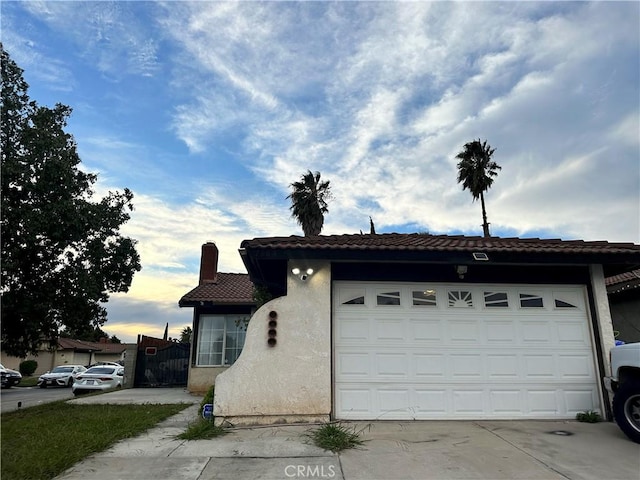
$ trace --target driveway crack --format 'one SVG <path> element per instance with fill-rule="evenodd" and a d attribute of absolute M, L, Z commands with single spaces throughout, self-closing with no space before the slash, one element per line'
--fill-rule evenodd
<path fill-rule="evenodd" d="M 474 425 L 475 425 L 490 433 L 513 447 L 517 450 L 531 458 L 542 465 L 548 469 L 569 480 L 571 480 L 571 478 L 549 464 L 538 458 L 494 431 L 474 421 Z"/>

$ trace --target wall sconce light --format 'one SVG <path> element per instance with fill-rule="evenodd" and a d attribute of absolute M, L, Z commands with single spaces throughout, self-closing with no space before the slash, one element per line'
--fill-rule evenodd
<path fill-rule="evenodd" d="M 456 272 L 461 280 L 462 279 L 463 279 L 468 270 L 468 267 L 465 265 L 456 265 L 455 268 Z"/>
<path fill-rule="evenodd" d="M 292 274 L 299 277 L 301 281 L 306 281 L 314 272 L 313 268 L 308 268 L 304 271 L 297 267 L 293 267 L 291 271 Z"/>

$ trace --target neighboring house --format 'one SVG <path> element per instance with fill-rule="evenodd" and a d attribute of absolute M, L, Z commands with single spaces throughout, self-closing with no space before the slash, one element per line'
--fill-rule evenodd
<path fill-rule="evenodd" d="M 191 357 L 188 379 L 188 391 L 195 393 L 206 392 L 213 384 L 216 376 L 231 366 L 239 356 L 244 344 L 248 321 L 255 310 L 255 302 L 253 298 L 253 286 L 247 274 L 223 273 L 217 271 L 219 251 L 214 243 L 206 243 L 202 247 L 199 285 L 182 297 L 179 302 L 180 307 L 194 307 L 191 346 Z"/>
<path fill-rule="evenodd" d="M 65 338 L 58 338 L 57 347 L 51 348 L 49 342 L 43 342 L 37 356 L 30 355 L 25 358 L 12 357 L 2 353 L 2 363 L 9 368 L 18 369 L 21 362 L 25 360 L 34 360 L 39 364 L 34 375 L 39 375 L 59 365 L 72 364 L 87 366 L 102 361 L 115 362 L 124 361 L 128 345 L 109 342 L 106 338 L 99 342 L 90 342 Z"/>
<path fill-rule="evenodd" d="M 606 278 L 606 282 L 614 331 L 616 338 L 627 343 L 640 342 L 640 270 L 634 270 Z"/>
<path fill-rule="evenodd" d="M 640 245 L 619 243 L 413 234 L 371 234 L 264 238 L 243 241 L 240 252 L 253 284 L 267 287 L 275 297 L 256 311 L 248 325 L 243 353 L 228 370 L 217 375 L 215 382 L 214 413 L 217 423 L 241 424 L 324 421 L 331 419 L 361 420 L 458 419 L 572 419 L 579 411 L 594 410 L 610 416 L 609 400 L 602 388 L 601 378 L 609 371 L 608 351 L 615 343 L 604 278 L 640 267 Z"/>

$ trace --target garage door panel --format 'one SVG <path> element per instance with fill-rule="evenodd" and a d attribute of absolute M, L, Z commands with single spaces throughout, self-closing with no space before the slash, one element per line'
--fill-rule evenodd
<path fill-rule="evenodd" d="M 366 352 L 361 353 L 340 353 L 338 357 L 337 368 L 340 378 L 348 381 L 356 377 L 370 378 L 370 372 L 371 362 L 369 358 L 370 354 Z"/>
<path fill-rule="evenodd" d="M 376 340 L 389 341 L 400 341 L 404 342 L 406 340 L 405 329 L 405 323 L 403 319 L 392 319 L 384 318 L 374 322 L 375 334 Z"/>
<path fill-rule="evenodd" d="M 487 320 L 485 323 L 485 333 L 487 344 L 504 345 L 511 345 L 516 344 L 517 341 L 516 330 L 512 320 L 507 319 L 505 320 Z"/>
<path fill-rule="evenodd" d="M 374 374 L 381 377 L 393 377 L 396 379 L 406 380 L 410 373 L 408 366 L 408 359 L 406 354 L 392 353 L 379 353 L 375 355 L 375 362 L 376 368 Z"/>
<path fill-rule="evenodd" d="M 413 404 L 410 400 L 410 388 L 399 388 L 393 389 L 381 388 L 377 390 L 377 401 L 380 412 L 384 414 L 390 412 L 399 412 L 407 415 L 411 412 L 406 406 Z"/>
<path fill-rule="evenodd" d="M 369 326 L 370 320 L 366 318 L 361 318 L 343 317 L 338 327 L 339 331 L 339 336 L 343 342 L 351 340 L 356 341 L 365 341 L 369 339 Z"/>
<path fill-rule="evenodd" d="M 373 410 L 371 400 L 371 391 L 367 388 L 341 388 L 338 392 L 337 404 L 348 406 L 348 409 L 338 411 L 342 418 L 346 418 L 350 416 L 352 418 L 367 418 Z"/>
<path fill-rule="evenodd" d="M 453 319 L 449 321 L 448 329 L 449 333 L 448 340 L 453 344 L 467 343 L 474 344 L 479 342 L 478 322 L 474 320 L 461 320 Z"/>
<path fill-rule="evenodd" d="M 528 413 L 538 416 L 547 416 L 551 417 L 556 416 L 559 412 L 559 407 L 562 403 L 562 396 L 557 394 L 557 390 L 555 388 L 528 389 L 526 393 L 528 409 Z"/>
<path fill-rule="evenodd" d="M 573 418 L 576 411 L 599 409 L 599 397 L 589 324 L 582 288 L 532 287 L 465 285 L 402 284 L 349 286 L 349 294 L 340 295 L 345 282 L 336 282 L 336 300 L 359 294 L 365 296 L 360 304 L 334 304 L 335 416 L 346 419 L 469 418 Z"/>
<path fill-rule="evenodd" d="M 450 373 L 455 382 L 468 381 L 480 381 L 483 377 L 483 364 L 481 355 L 477 354 L 450 354 L 449 359 Z"/>
<path fill-rule="evenodd" d="M 551 337 L 551 333 L 550 322 L 547 320 L 524 320 L 521 324 L 521 340 L 523 345 L 532 344 L 548 344 Z"/>
<path fill-rule="evenodd" d="M 420 382 L 422 378 L 422 381 L 432 381 L 445 378 L 447 372 L 446 363 L 446 356 L 443 354 L 427 354 L 417 353 L 412 356 L 416 380 Z"/>
<path fill-rule="evenodd" d="M 466 416 L 471 415 L 480 417 L 484 415 L 485 410 L 484 401 L 485 398 L 484 389 L 480 388 L 474 389 L 468 389 L 452 389 L 453 409 L 453 414 L 456 415 Z"/>
<path fill-rule="evenodd" d="M 440 417 L 447 414 L 447 405 L 450 405 L 448 391 L 444 389 L 416 389 L 415 392 L 416 405 L 415 409 L 415 413 L 420 416 L 431 416 Z"/>
<path fill-rule="evenodd" d="M 585 388 L 587 389 L 576 389 L 564 390 L 564 402 L 566 413 L 574 417 L 577 413 L 592 410 L 592 405 L 597 401 L 596 392 L 592 389 Z"/>
<path fill-rule="evenodd" d="M 595 374 L 593 369 L 593 365 L 588 355 L 584 354 L 559 354 L 559 374 L 562 380 L 568 381 L 575 380 L 583 380 L 588 382 L 594 378 Z"/>
<path fill-rule="evenodd" d="M 589 346 L 589 333 L 586 329 L 583 321 L 577 319 L 573 321 L 562 320 L 556 323 L 558 343 L 562 345 L 573 346 Z"/>
<path fill-rule="evenodd" d="M 497 354 L 490 353 L 486 355 L 487 379 L 491 381 L 517 381 L 521 370 L 520 362 L 517 354 L 513 353 Z"/>
<path fill-rule="evenodd" d="M 491 414 L 499 416 L 520 416 L 523 402 L 523 392 L 519 389 L 501 389 L 491 388 L 489 392 L 490 412 Z"/>
<path fill-rule="evenodd" d="M 435 320 L 413 319 L 409 319 L 411 339 L 417 342 L 442 342 L 443 338 L 443 328 L 440 320 Z"/>

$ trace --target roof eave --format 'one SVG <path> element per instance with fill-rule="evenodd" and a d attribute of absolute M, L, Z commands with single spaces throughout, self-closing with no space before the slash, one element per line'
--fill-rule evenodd
<path fill-rule="evenodd" d="M 256 303 L 253 301 L 221 302 L 213 300 L 197 299 L 192 299 L 188 300 L 182 299 L 178 303 L 179 307 L 207 307 L 234 306 L 254 306 Z"/>

